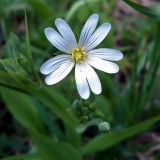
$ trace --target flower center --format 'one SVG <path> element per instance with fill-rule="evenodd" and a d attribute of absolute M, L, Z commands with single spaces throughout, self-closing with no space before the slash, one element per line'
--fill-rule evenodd
<path fill-rule="evenodd" d="M 83 63 L 85 60 L 87 56 L 85 51 L 84 48 L 73 48 L 71 54 L 71 59 L 78 63 Z"/>

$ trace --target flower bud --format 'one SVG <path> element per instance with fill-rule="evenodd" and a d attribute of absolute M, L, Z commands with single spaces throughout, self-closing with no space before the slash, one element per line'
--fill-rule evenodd
<path fill-rule="evenodd" d="M 110 129 L 110 124 L 107 122 L 103 122 L 99 123 L 98 127 L 101 132 L 108 132 Z"/>
<path fill-rule="evenodd" d="M 96 107 L 95 103 L 91 103 L 89 106 L 89 107 L 91 111 L 95 111 Z"/>
<path fill-rule="evenodd" d="M 89 113 L 89 109 L 86 107 L 82 107 L 81 109 L 82 115 L 87 115 Z"/>
<path fill-rule="evenodd" d="M 88 121 L 89 117 L 88 119 L 88 116 L 83 116 L 82 115 L 81 120 L 83 123 Z"/>
<path fill-rule="evenodd" d="M 75 100 L 74 100 L 72 105 L 74 110 L 76 111 L 80 110 L 81 104 L 79 100 L 77 99 Z"/>

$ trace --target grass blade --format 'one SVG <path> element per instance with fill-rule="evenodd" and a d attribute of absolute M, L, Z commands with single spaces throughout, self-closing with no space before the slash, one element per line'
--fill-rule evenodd
<path fill-rule="evenodd" d="M 154 19 L 158 21 L 160 21 L 160 14 L 149 8 L 138 4 L 133 2 L 129 0 L 123 0 L 124 2 L 128 4 L 128 5 L 136 10 L 141 13 L 145 14 L 145 15 Z"/>
<path fill-rule="evenodd" d="M 142 132 L 146 130 L 157 122 L 160 121 L 160 116 L 158 116 L 140 123 L 133 126 L 125 129 L 121 131 L 113 133 L 108 134 L 104 134 L 99 136 L 92 140 L 88 143 L 82 148 L 82 152 L 83 154 L 87 154 L 100 151 L 108 148 L 120 142 L 129 138 Z"/>
<path fill-rule="evenodd" d="M 30 43 L 29 37 L 29 33 L 28 24 L 26 12 L 25 10 L 25 22 L 26 36 L 26 42 L 27 50 L 28 58 L 32 63 L 32 55 Z"/>

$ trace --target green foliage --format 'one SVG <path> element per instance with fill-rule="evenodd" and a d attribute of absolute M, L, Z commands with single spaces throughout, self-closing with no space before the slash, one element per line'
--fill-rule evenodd
<path fill-rule="evenodd" d="M 68 144 L 63 142 L 59 142 L 51 139 L 51 137 L 44 137 L 40 134 L 38 132 L 32 131 L 33 140 L 34 140 L 38 149 L 39 153 L 42 157 L 43 159 L 48 160 L 52 160 L 50 159 L 57 160 L 64 160 L 64 159 L 68 160 L 73 159 L 82 160 L 80 153 L 75 148 Z"/>
<path fill-rule="evenodd" d="M 128 138 L 140 133 L 147 129 L 155 123 L 159 121 L 160 119 L 160 117 L 157 117 L 153 118 L 144 122 L 142 122 L 134 126 L 130 127 L 127 128 L 121 131 L 115 132 L 116 133 L 111 133 L 107 135 L 105 134 L 98 136 L 87 144 L 82 148 L 82 153 L 85 154 L 97 152 L 108 148 L 118 143 L 123 140 L 128 139 Z"/>
<path fill-rule="evenodd" d="M 38 112 L 37 112 L 35 107 L 31 100 L 31 98 L 23 93 L 18 92 L 7 88 L 1 87 L 0 86 L 0 90 L 2 94 L 2 96 L 7 106 L 10 111 L 19 122 L 27 128 L 30 129 L 34 129 L 35 127 L 38 131 L 43 132 L 44 132 L 43 124 L 39 118 Z"/>
<path fill-rule="evenodd" d="M 28 2 L 39 17 L 43 19 L 48 19 L 48 18 L 53 16 L 54 13 L 52 7 L 51 9 L 50 5 L 49 5 L 44 1 L 46 0 L 33 0 L 35 1 L 31 0 L 26 0 L 26 2 Z"/>
<path fill-rule="evenodd" d="M 129 144 L 134 142 L 133 137 L 138 136 L 145 131 L 147 132 L 160 121 L 158 114 L 160 110 L 153 103 L 155 98 L 159 98 L 157 94 L 151 97 L 150 95 L 157 93 L 152 87 L 155 80 L 158 82 L 158 77 L 156 80 L 156 74 L 159 68 L 160 58 L 160 16 L 153 7 L 153 9 L 140 5 L 129 0 L 122 1 L 140 13 L 148 17 L 141 16 L 123 19 L 116 19 L 115 11 L 118 10 L 117 5 L 117 1 L 82 0 L 76 1 L 70 0 L 66 1 L 58 0 L 53 1 L 51 0 L 13 0 L 2 0 L 0 3 L 0 20 L 1 24 L 0 33 L 0 43 L 2 36 L 5 40 L 5 44 L 0 49 L 1 56 L 0 63 L 0 92 L 2 101 L 4 105 L 18 122 L 27 130 L 28 139 L 31 141 L 29 153 L 12 156 L 7 158 L 1 157 L 5 160 L 73 160 L 89 159 L 98 160 L 99 154 L 102 159 L 107 159 L 111 160 L 118 159 L 130 159 L 128 153 L 134 154 L 137 148 L 128 149 Z M 100 47 L 116 48 L 115 40 L 121 39 L 119 49 L 124 53 L 125 57 L 120 63 L 120 73 L 115 76 L 109 76 L 103 73 L 99 73 L 102 82 L 103 94 L 98 96 L 92 95 L 89 100 L 84 100 L 77 98 L 78 95 L 76 91 L 73 74 L 58 84 L 48 87 L 44 84 L 43 79 L 39 73 L 40 64 L 51 56 L 47 53 L 53 53 L 58 54 L 54 47 L 49 47 L 49 42 L 45 39 L 43 31 L 45 27 L 52 26 L 55 18 L 62 17 L 66 19 L 73 28 L 76 35 L 78 35 L 85 20 L 90 14 L 96 12 L 100 14 L 100 21 L 105 22 L 107 17 L 108 22 L 112 23 L 113 29 L 109 35 Z M 99 130 L 99 124 L 111 124 L 111 130 L 107 129 L 104 134 L 103 129 Z M 4 138 L 4 133 L 0 133 L 0 140 Z M 22 20 L 20 22 L 16 19 L 20 16 Z M 118 147 L 124 145 L 125 151 L 120 147 Z M 120 82 L 122 78 L 126 82 Z M 4 147 L 0 145 L 0 149 Z"/>
<path fill-rule="evenodd" d="M 77 11 L 78 10 L 85 6 L 85 5 L 89 5 L 94 4 L 95 6 L 98 2 L 98 0 L 81 0 L 83 1 L 79 1 L 75 2 L 68 12 L 66 16 L 66 20 L 70 20 Z"/>
<path fill-rule="evenodd" d="M 132 7 L 139 12 L 144 14 L 152 18 L 157 21 L 160 21 L 160 14 L 155 11 L 152 9 L 150 9 L 147 7 L 140 5 L 129 0 L 122 0 L 125 2 L 130 6 Z"/>

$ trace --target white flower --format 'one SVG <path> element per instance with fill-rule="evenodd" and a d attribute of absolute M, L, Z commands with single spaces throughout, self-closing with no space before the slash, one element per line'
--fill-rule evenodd
<path fill-rule="evenodd" d="M 122 59 L 123 55 L 120 51 L 113 49 L 105 48 L 93 49 L 102 42 L 107 35 L 111 28 L 111 24 L 107 23 L 104 23 L 96 29 L 99 17 L 98 14 L 92 14 L 88 19 L 85 24 L 81 32 L 79 42 L 77 43 L 75 36 L 68 24 L 63 19 L 57 18 L 55 21 L 55 25 L 58 29 L 59 33 L 52 28 L 45 28 L 44 32 L 47 38 L 56 48 L 65 53 L 54 57 L 48 60 L 41 66 L 40 70 L 42 74 L 47 75 L 45 79 L 46 84 L 51 85 L 55 84 L 63 79 L 70 73 L 75 65 L 75 79 L 77 87 L 78 92 L 83 99 L 89 98 L 90 90 L 95 94 L 100 94 L 102 90 L 101 84 L 98 76 L 95 71 L 92 67 L 107 73 L 115 73 L 119 71 L 118 65 L 110 61 L 117 61 Z"/>

